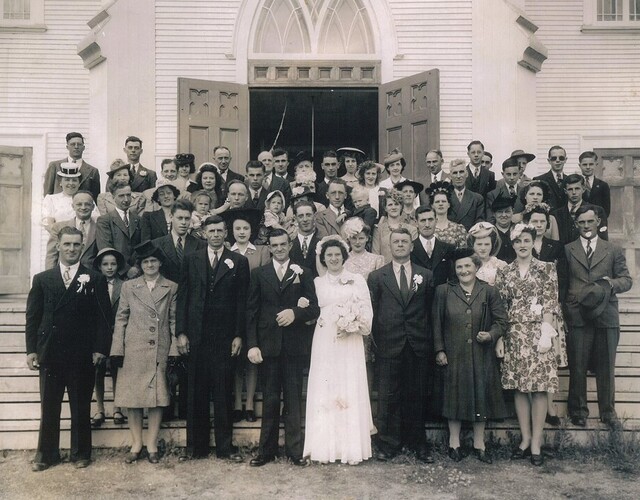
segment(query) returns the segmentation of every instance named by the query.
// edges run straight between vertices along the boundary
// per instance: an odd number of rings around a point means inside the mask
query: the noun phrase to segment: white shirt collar
[[[339,209],[335,208],[334,206],[330,204],[329,207],[336,215],[337,216],[344,212],[344,206]]]
[[[123,221],[124,223],[124,220],[125,212],[116,206],[115,209],[118,214]],[[127,216],[128,218],[130,217],[128,216]]]
[[[599,239],[597,235],[590,240],[587,240],[587,239],[581,236],[579,237],[580,239],[581,244],[585,252],[586,252],[587,242],[590,241],[590,245],[593,252],[594,250],[594,253],[597,246],[598,240]]]
[[[288,269],[290,263],[290,259],[289,259],[283,264],[278,263],[275,259],[272,259],[272,261],[274,268],[276,272],[276,274],[283,265],[285,270]]]
[[[69,155],[68,158],[67,157],[69,163],[72,163],[77,165],[82,166],[83,162],[83,160],[84,159],[80,158],[77,160],[72,159]]]
[[[208,257],[210,262],[212,262],[216,254],[217,254],[218,258],[218,260],[221,260],[221,257],[224,250],[224,247],[221,248],[215,251],[209,246],[207,246]]]
[[[62,275],[64,275],[64,272],[67,267],[70,269],[69,273],[72,279],[73,279],[76,274],[77,274],[80,264],[79,260],[78,262],[73,265],[69,266],[64,265],[62,262],[59,262],[59,266],[61,274]]]
[[[183,247],[184,247],[186,240],[187,234],[183,235],[185,236],[180,236],[177,234],[172,230],[170,232],[175,247],[176,244],[177,245],[178,238],[181,237],[182,239]]]
[[[401,266],[404,266],[405,271],[407,278],[408,282],[411,275],[411,261],[405,262],[407,263],[401,264],[398,263],[394,260],[392,260],[392,264],[394,272],[395,273],[397,278],[399,279],[400,271]]]
[[[432,247],[432,249],[435,243],[435,234],[430,238],[428,239],[424,237],[421,235],[419,235],[419,238],[424,248],[425,247],[426,248],[427,241],[431,242]]]
[[[306,238],[307,240],[307,244],[310,244],[310,241],[313,236],[315,233],[315,231],[308,235],[306,235],[306,236],[299,233],[298,234],[298,239],[301,246]]]

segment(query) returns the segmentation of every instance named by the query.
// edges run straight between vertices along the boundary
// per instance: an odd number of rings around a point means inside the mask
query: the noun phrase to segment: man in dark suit
[[[295,180],[295,177],[289,173],[290,161],[289,163],[288,153],[285,149],[279,148],[273,149],[273,168],[275,175],[281,178],[289,183],[289,184]],[[270,171],[268,167],[267,166],[267,171]]]
[[[280,393],[284,396],[285,444],[285,454],[294,465],[303,466],[308,465],[308,460],[302,456],[304,443],[301,425],[303,409],[302,391],[303,381],[303,371],[307,366],[314,326],[312,322],[318,317],[320,312],[313,282],[313,275],[309,269],[292,263],[289,257],[291,245],[288,235],[284,229],[274,229],[269,236],[269,248],[272,255],[272,262],[256,269],[252,273],[250,290],[247,305],[247,324],[248,358],[253,364],[261,364],[261,376],[264,402],[258,456],[250,461],[251,466],[263,466],[277,457],[280,416]]]
[[[115,209],[102,216],[98,217],[96,225],[96,240],[98,251],[106,247],[115,248],[125,257],[125,265],[123,270],[130,278],[138,275],[138,270],[135,264],[134,248],[141,243],[141,234],[142,234],[140,217],[130,208],[132,198],[130,185],[117,183],[111,185],[109,189],[114,198]]]
[[[429,318],[433,293],[432,272],[410,262],[412,244],[410,232],[406,228],[392,229],[390,237],[392,262],[369,274],[368,281],[374,314],[372,332],[376,348],[376,378],[378,383],[377,444],[376,459],[388,460],[398,453],[404,444],[415,452],[419,460],[429,463],[433,462],[433,456],[427,445],[424,426],[426,398],[426,389],[432,366],[434,366],[433,341]]]
[[[101,362],[109,352],[109,319],[111,312],[105,277],[79,263],[82,252],[82,233],[72,226],[60,229],[58,244],[59,266],[35,275],[27,301],[25,334],[26,338],[27,364],[31,370],[40,370],[41,417],[37,452],[32,467],[33,472],[42,471],[60,461],[59,445],[60,415],[65,388],[67,389],[71,414],[71,460],[77,468],[87,467],[91,459],[91,428],[90,415],[91,399],[94,381],[94,366]]]
[[[155,246],[160,249],[164,256],[163,263],[160,269],[161,274],[166,278],[176,283],[180,283],[182,266],[185,258],[192,253],[206,246],[206,242],[189,234],[189,230],[192,214],[194,210],[192,203],[185,199],[180,199],[176,201],[171,210],[171,231],[166,235],[152,240]]]
[[[249,198],[244,208],[254,208],[263,212],[268,194],[276,190],[282,192],[285,197],[285,204],[287,201],[285,191],[289,192],[289,199],[291,194],[291,190],[287,182],[281,178],[272,174],[266,176],[266,170],[263,162],[252,160],[246,164],[246,175],[245,179],[249,189]]]
[[[483,196],[465,187],[468,174],[463,160],[454,160],[450,167],[450,176],[451,182],[454,188],[451,198],[451,213],[450,220],[463,225],[467,231],[475,224],[480,221],[484,220],[484,200]]]
[[[584,204],[576,211],[576,223],[579,233],[579,239],[564,246],[569,275],[569,283],[565,306],[565,318],[569,327],[568,344],[570,379],[568,405],[569,414],[574,425],[585,427],[588,414],[586,374],[589,361],[593,360],[595,365],[597,394],[600,420],[614,429],[621,427],[615,411],[615,361],[620,332],[617,294],[628,291],[632,284],[623,251],[620,247],[601,239],[598,235],[599,219],[593,205]]]
[[[188,372],[187,447],[180,460],[205,457],[209,454],[210,424],[209,402],[211,393],[214,409],[214,429],[217,457],[238,463],[244,460],[232,443],[232,414],[233,359],[240,354],[246,331],[246,303],[249,280],[249,267],[247,258],[226,248],[224,242],[227,236],[227,230],[224,220],[215,214],[206,218],[203,224],[208,246],[189,255],[185,260],[177,296],[177,308],[176,329],[178,349],[181,355],[189,355]]]
[[[497,187],[487,194],[485,202],[485,220],[494,224],[496,221],[494,212],[491,208],[496,198],[501,196],[507,198],[515,198],[515,203],[514,210],[521,213],[524,207],[520,199],[522,188],[519,182],[520,176],[520,168],[516,163],[506,160],[502,165],[503,179],[497,182]]]
[[[132,191],[142,193],[146,190],[155,187],[157,180],[157,175],[155,171],[145,167],[140,164],[140,157],[143,152],[142,145],[142,140],[134,136],[130,136],[126,138],[123,150],[127,157],[129,166],[129,170],[133,173],[133,180],[131,186]]]
[[[534,177],[535,180],[541,180],[547,183],[549,190],[549,198],[546,202],[554,209],[559,209],[567,203],[566,192],[565,194],[563,182],[565,175],[563,171],[567,158],[566,152],[564,148],[555,144],[549,149],[547,161],[550,166],[550,170],[541,175]]]
[[[294,205],[294,216],[298,226],[297,237],[293,239],[290,254],[291,261],[296,264],[311,269],[314,277],[318,276],[316,260],[316,248],[320,239],[317,234],[315,222],[316,212],[316,207],[314,203],[310,201],[300,201]]]
[[[340,229],[345,220],[349,217],[349,213],[345,207],[345,203],[348,193],[348,186],[344,180],[337,178],[329,181],[326,197],[329,202],[329,206],[324,210],[320,211],[316,216],[316,226],[319,239],[329,235],[340,235]]]
[[[449,175],[444,171],[442,169],[444,162],[442,152],[436,149],[428,151],[425,156],[425,163],[426,171],[423,184],[428,188],[432,183],[447,180],[449,179]],[[429,205],[429,198],[425,191],[424,191],[419,194],[420,204],[423,205]],[[421,181],[421,178],[416,179]]]
[[[456,248],[455,245],[449,244],[438,240],[435,236],[436,217],[435,213],[431,207],[421,206],[416,209],[416,216],[419,234],[418,238],[413,243],[413,249],[411,253],[411,262],[417,265],[425,268],[431,271],[433,275],[433,287],[437,286],[446,282],[448,277],[448,262],[445,257]]]
[[[482,142],[475,140],[468,144],[467,149],[467,153],[470,161],[466,168],[467,175],[465,180],[466,188],[473,192],[478,193],[484,199],[489,192],[496,188],[495,174],[491,171],[487,169],[483,169],[481,165],[482,158],[484,155],[484,146]]]
[[[321,166],[324,173],[324,177],[321,181],[317,183],[316,190],[318,201],[328,207],[329,205],[329,199],[327,198],[327,194],[329,186],[329,182],[337,178],[339,163],[336,152],[332,151],[326,151],[323,155],[322,163]]]
[[[58,252],[57,245],[59,241],[60,230],[64,227],[74,227],[80,230],[83,235],[83,248],[80,261],[85,267],[91,267],[93,260],[97,254],[96,231],[96,223],[91,217],[93,211],[95,206],[91,193],[87,191],[79,191],[73,195],[72,204],[76,216],[72,219],[55,223],[50,227],[50,235],[47,246],[45,265],[45,269],[53,269],[58,263]]]
[[[82,157],[85,147],[83,135],[77,132],[71,132],[66,135],[66,147],[68,151],[68,158],[51,162],[48,167],[45,173],[44,184],[44,195],[57,193],[61,191],[61,187],[56,178],[56,174],[60,168],[61,163],[69,162],[80,166],[80,184],[79,189],[89,191],[95,202],[101,190],[100,178],[99,171],[94,167],[84,161]]]
[[[245,180],[244,176],[231,170],[230,165],[232,158],[230,151],[227,147],[220,145],[213,148],[213,162],[218,169],[218,171],[223,181],[223,185],[221,186],[222,196],[222,200],[226,199],[229,183],[234,180],[244,181]]]
[[[271,192],[278,190],[282,192],[285,198],[285,210],[289,205],[290,207],[292,192],[290,184],[294,179],[288,177],[288,170],[289,164],[287,151],[283,149],[275,149],[273,156],[273,169],[269,168],[265,164],[265,170],[266,174],[264,184],[268,191]]]
[[[595,168],[597,164],[598,158],[597,154],[592,151],[585,151],[579,157],[579,163],[580,169],[585,180],[585,192],[583,197],[585,201],[591,204],[599,206],[603,208],[608,219],[611,209],[610,188],[607,182],[601,179],[595,177]]]
[[[567,203],[552,213],[557,221],[559,233],[559,241],[563,244],[569,243],[577,239],[579,235],[579,231],[575,223],[575,215],[577,211],[584,202],[585,184],[584,178],[578,174],[571,174],[564,177],[564,182]],[[599,236],[604,239],[608,239],[607,224],[607,218],[603,208],[597,205],[593,205],[601,225],[598,229]]]

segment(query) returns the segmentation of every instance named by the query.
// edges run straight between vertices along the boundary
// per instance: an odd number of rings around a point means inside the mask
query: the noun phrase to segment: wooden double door
[[[197,165],[212,158],[212,150],[217,145],[224,145],[230,148],[233,157],[232,168],[241,172],[251,155],[249,132],[251,128],[250,89],[247,85],[182,78],[178,82],[179,101],[178,126],[178,143],[180,152],[192,152],[195,156]],[[378,123],[373,140],[377,139],[377,158],[371,158],[380,161],[390,150],[397,148],[402,151],[407,161],[406,177],[421,181],[425,175],[424,156],[429,149],[440,148],[439,111],[439,71],[435,69],[378,86]],[[340,137],[335,137],[334,147],[346,146]],[[278,147],[287,148],[287,144],[276,143]],[[353,114],[358,114],[359,109],[352,109]]]

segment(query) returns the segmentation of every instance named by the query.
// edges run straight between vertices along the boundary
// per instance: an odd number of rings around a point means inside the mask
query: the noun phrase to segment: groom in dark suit
[[[220,216],[214,215],[206,218],[203,224],[208,246],[185,256],[177,296],[176,330],[178,350],[183,355],[189,355],[188,373],[187,424],[187,447],[180,460],[205,457],[209,454],[210,426],[209,400],[212,394],[214,410],[214,429],[217,457],[240,463],[244,460],[232,443],[233,426],[231,417],[232,405],[233,359],[239,355],[246,329],[246,301],[249,282],[249,267],[247,258],[223,246],[227,235],[226,223]]]
[[[372,331],[376,349],[376,378],[378,382],[377,443],[376,459],[388,460],[400,452],[403,445],[415,451],[418,459],[427,463],[433,463],[432,453],[427,445],[424,427],[427,383],[431,365],[434,365],[434,358],[428,354],[433,352],[433,340],[428,313],[431,309],[433,288],[431,271],[410,262],[410,256],[413,246],[410,233],[406,228],[393,229],[390,236],[392,262],[369,274],[368,281],[374,314]]]
[[[90,410],[94,379],[94,366],[100,363],[110,351],[110,326],[111,310],[105,277],[79,263],[83,245],[81,231],[73,227],[65,227],[60,230],[58,243],[59,261],[57,266],[36,275],[27,300],[26,321],[26,346],[28,368],[40,371],[41,418],[37,451],[32,467],[33,472],[43,471],[61,460],[59,449],[60,415],[65,388],[68,393],[71,416],[71,451],[70,458],[77,468],[87,467],[91,459],[91,433]]]
[[[250,461],[250,466],[258,467],[274,460],[277,454],[280,417],[280,395],[282,391],[284,397],[285,443],[285,453],[294,465],[304,466],[309,464],[302,456],[304,442],[301,428],[303,372],[310,352],[314,323],[320,312],[317,302],[311,269],[291,263],[289,256],[291,245],[286,230],[276,229],[269,234],[269,248],[273,257],[272,262],[254,270],[251,277],[251,284],[247,306],[248,323],[247,327],[248,357],[253,364],[262,364],[261,375],[264,403],[258,456]]]

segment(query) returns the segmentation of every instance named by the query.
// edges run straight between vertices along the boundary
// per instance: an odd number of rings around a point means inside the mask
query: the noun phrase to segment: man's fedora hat
[[[57,171],[57,175],[61,177],[70,178],[76,178],[82,176],[79,170],[79,166],[75,163],[63,162]]]
[[[604,279],[599,279],[594,282],[590,282],[584,285],[582,289],[577,295],[577,299],[580,305],[581,312],[586,319],[597,319],[604,311],[609,302],[611,296],[612,290],[610,283]]]
[[[528,153],[522,150],[514,150],[511,154],[511,156],[503,162],[503,167],[517,165],[518,158],[524,157],[528,163],[534,160],[536,157],[534,154]]]

